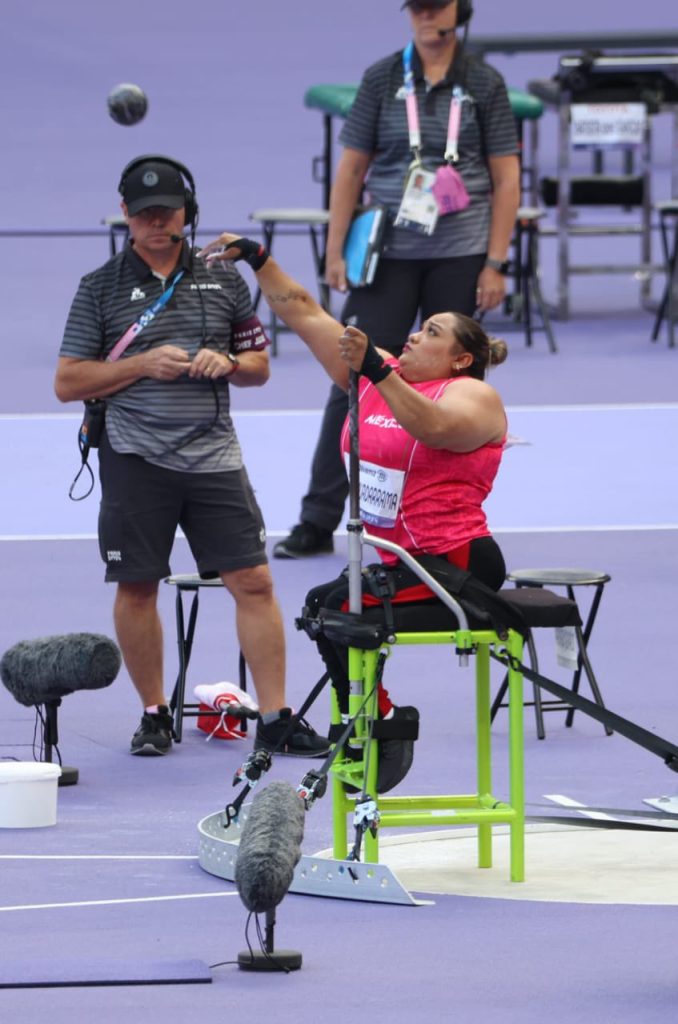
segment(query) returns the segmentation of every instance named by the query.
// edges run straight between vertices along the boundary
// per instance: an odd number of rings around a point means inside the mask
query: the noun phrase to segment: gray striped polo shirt
[[[182,376],[172,382],[143,378],[106,398],[106,431],[113,449],[121,453],[135,453],[158,465],[187,472],[211,472],[241,469],[242,455],[230,414],[229,386],[225,379],[213,382]],[[208,268],[202,260],[192,258],[188,243],[184,244],[180,266],[185,271],[168,303],[134,339],[121,358],[125,358],[157,345],[170,344],[182,347],[192,358],[203,345],[222,353],[264,349],[268,343],[262,327],[253,310],[249,287],[231,262]],[[104,359],[122,335],[161,296],[165,285],[129,245],[101,267],[82,278],[70,310],[59,355],[94,360]]]
[[[440,217],[433,235],[427,237],[411,229],[389,225],[386,232],[384,255],[390,258],[435,258],[456,257],[486,252],[489,229],[491,182],[486,157],[518,154],[517,132],[504,81],[500,74],[478,58],[463,55],[452,65],[443,81],[431,87],[425,82],[421,61],[415,48],[413,56],[413,69],[419,113],[423,164],[433,170],[444,163],[452,85],[459,84],[468,98],[462,104],[458,168],[472,202],[465,210]],[[394,216],[401,201],[406,173],[413,159],[409,144],[402,56],[402,50],[369,66],[364,75],[354,103],[339,136],[342,145],[373,155],[367,182],[371,201],[385,205]]]

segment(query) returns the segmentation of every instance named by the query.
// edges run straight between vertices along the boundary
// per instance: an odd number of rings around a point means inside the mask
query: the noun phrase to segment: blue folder
[[[384,207],[374,206],[365,209],[355,215],[345,241],[343,254],[345,259],[347,280],[351,287],[362,287],[372,283],[380,254],[386,220],[386,211]]]

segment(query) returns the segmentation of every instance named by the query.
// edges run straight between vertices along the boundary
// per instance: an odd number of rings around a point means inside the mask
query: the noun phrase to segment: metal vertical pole
[[[569,318],[569,236],[570,178],[570,156],[569,152],[570,142],[569,133],[571,96],[569,92],[562,92],[560,101],[559,114],[558,173],[558,207],[557,211],[558,255],[557,314],[560,319]]]

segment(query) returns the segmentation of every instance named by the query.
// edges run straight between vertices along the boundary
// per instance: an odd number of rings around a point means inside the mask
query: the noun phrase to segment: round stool
[[[182,738],[184,716],[191,717],[205,716],[219,718],[222,712],[212,711],[201,711],[198,703],[185,702],[186,677],[192,650],[199,605],[199,593],[202,588],[223,589],[223,583],[219,576],[205,578],[196,574],[175,574],[164,579],[165,583],[176,587],[176,597],[175,608],[179,665],[177,677],[170,702],[170,709],[173,715],[176,742],[181,742]],[[239,651],[239,684],[241,689],[246,690],[247,673],[244,655]],[[183,601],[183,594],[193,594],[187,624],[185,619]],[[243,732],[247,730],[247,719],[242,719]]]

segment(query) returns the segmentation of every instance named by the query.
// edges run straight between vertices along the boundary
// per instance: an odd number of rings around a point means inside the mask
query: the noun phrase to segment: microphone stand
[[[58,734],[57,714],[58,708],[61,704],[61,698],[55,698],[44,702],[43,734],[44,758],[46,763],[53,763],[53,749],[58,746],[59,739]],[[61,774],[58,780],[59,787],[77,784],[79,776],[78,768],[61,766]]]
[[[288,972],[300,969],[302,965],[302,954],[294,950],[274,950],[274,930],[276,921],[275,906],[265,910],[265,928],[263,950],[246,950],[239,952],[237,961],[240,969],[253,972],[272,972],[279,971]]]

